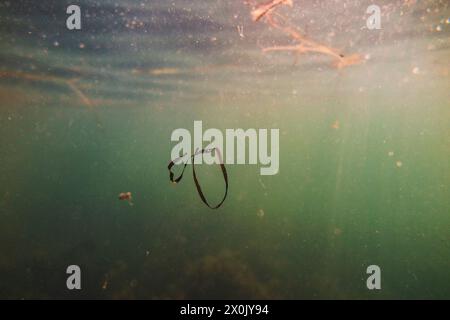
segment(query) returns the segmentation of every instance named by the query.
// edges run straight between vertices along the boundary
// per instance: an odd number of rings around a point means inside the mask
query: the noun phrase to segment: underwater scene
[[[0,299],[450,299],[450,1],[446,0],[135,0],[0,0]]]

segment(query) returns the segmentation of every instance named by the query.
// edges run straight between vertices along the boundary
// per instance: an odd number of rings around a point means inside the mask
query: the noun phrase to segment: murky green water
[[[0,2],[0,222],[0,298],[288,298],[388,299],[450,298],[450,58],[450,9],[447,1],[425,1],[407,6],[401,1],[382,1],[382,31],[364,28],[368,1],[294,1],[294,9],[282,9],[308,36],[349,53],[361,53],[366,63],[338,70],[331,67],[328,57],[307,53],[293,66],[294,56],[284,53],[262,53],[260,47],[287,43],[287,39],[262,23],[252,23],[248,8],[240,1],[79,1],[83,14],[82,31],[68,31],[65,27],[65,1],[1,1]],[[280,173],[274,176],[260,176],[257,165],[227,165],[230,184],[228,199],[219,210],[210,210],[200,201],[189,168],[182,182],[176,186],[169,183],[167,166],[173,144],[169,138],[176,128],[193,129],[194,120],[202,120],[204,128],[280,128]],[[223,195],[223,182],[217,166],[197,166],[203,188],[213,203]],[[82,269],[82,290],[77,292],[66,290],[66,268],[73,263]],[[369,291],[366,286],[367,266],[379,265],[382,273],[382,290]],[[117,199],[118,193],[132,191],[134,207]]]

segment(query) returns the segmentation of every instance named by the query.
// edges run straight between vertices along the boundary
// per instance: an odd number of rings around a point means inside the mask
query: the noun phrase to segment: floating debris
[[[258,5],[255,9],[253,9],[251,13],[253,21],[257,21],[281,4],[285,4],[288,5],[292,7],[294,5],[293,4],[292,0],[273,0],[267,3]]]
[[[238,33],[241,39],[242,37],[242,39],[245,38],[244,31],[244,27],[239,25],[237,27]]]
[[[420,69],[418,67],[414,67],[412,70],[412,72],[413,74],[418,75],[420,73]]]
[[[392,151],[388,152],[388,156],[391,157],[395,156],[394,155],[394,153],[395,152]]]
[[[66,82],[67,84],[70,88],[79,98],[82,103],[86,106],[90,108],[94,107],[92,102],[79,88],[76,84],[77,80],[67,80]]]
[[[190,157],[192,165],[193,177],[197,191],[203,203],[211,209],[217,209],[222,206],[227,197],[229,184],[227,171],[222,159],[221,151],[217,148],[210,149],[203,149],[199,151],[198,150]],[[225,192],[221,202],[214,206],[209,203],[204,195],[196,174],[195,169],[195,157],[198,155],[202,155],[205,153],[212,153],[213,151],[218,158],[225,184]],[[176,178],[172,171],[172,167],[176,164],[183,161],[186,155],[186,154],[176,159],[171,161],[168,166],[169,174],[169,178],[172,184],[178,184],[181,180],[188,163],[189,159],[183,163],[183,168],[180,175]]]
[[[260,177],[259,179],[258,179],[261,186],[265,191],[267,189],[266,186],[261,179]]]
[[[340,128],[340,124],[339,120],[337,120],[332,124],[331,128],[336,129],[334,130],[338,130]]]
[[[403,166],[403,165],[402,161],[396,161],[396,166],[399,168]]]
[[[80,88],[78,83],[80,79],[76,78],[68,79],[51,75],[32,73],[23,72],[19,71],[12,71],[4,70],[0,72],[0,78],[10,78],[21,79],[29,81],[42,82],[47,82],[54,83],[67,86],[71,91],[77,95],[82,104],[90,109],[94,114],[97,123],[97,127],[103,128],[97,112],[93,110],[95,105],[93,102]]]
[[[263,218],[265,215],[265,213],[263,209],[259,209],[257,213],[257,215],[259,218]]]
[[[161,75],[177,75],[183,73],[183,71],[177,68],[161,68],[157,69],[154,69],[149,71],[149,74],[158,76]]]
[[[364,57],[358,54],[354,54],[346,56],[338,50],[319,43],[303,35],[296,27],[291,25],[285,17],[279,13],[275,12],[275,8],[282,4],[286,4],[292,7],[293,3],[292,0],[273,0],[269,3],[260,5],[253,9],[251,13],[252,17],[255,22],[264,17],[267,24],[272,28],[277,29],[286,34],[296,43],[292,45],[276,46],[268,47],[263,49],[263,53],[275,51],[292,51],[298,55],[310,52],[328,55],[334,58],[333,67],[340,69],[352,65],[361,63],[364,61]]]
[[[133,206],[134,205],[132,201],[132,193],[130,192],[126,192],[124,193],[120,193],[118,197],[120,199],[118,200],[124,201],[128,201],[128,204],[129,202],[130,206]]]

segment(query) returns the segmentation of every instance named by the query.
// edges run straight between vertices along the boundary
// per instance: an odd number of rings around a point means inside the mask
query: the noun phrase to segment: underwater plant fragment
[[[275,11],[280,5],[285,4],[293,8],[293,0],[273,0],[269,3],[256,5],[251,12],[252,20],[256,22],[263,19],[266,24],[275,29],[277,29],[284,33],[293,40],[295,44],[282,46],[282,45],[268,47],[263,49],[263,52],[280,51],[292,51],[298,55],[310,52],[324,54],[330,56],[334,59],[333,67],[340,69],[352,65],[361,63],[363,61],[363,57],[358,54],[345,55],[338,50],[317,42],[303,35],[302,32],[288,22],[286,17]]]
[[[207,206],[212,209],[217,209],[222,206],[227,196],[228,192],[228,175],[224,164],[222,158],[219,148],[213,148],[211,149],[203,149],[199,152],[196,152],[191,156],[192,162],[193,177],[196,187],[198,193],[203,203]],[[212,153],[214,150],[219,160],[219,165],[220,165],[225,183],[225,192],[223,197],[219,204],[215,206],[210,205],[207,200],[203,192],[197,177],[195,170],[195,157],[198,155],[202,155],[205,153]],[[186,153],[184,155],[170,162],[168,166],[169,174],[169,178],[172,183],[176,184],[181,181],[185,170],[187,166],[188,161],[184,162],[184,165],[181,173],[176,179],[172,171],[172,167],[186,156]]]

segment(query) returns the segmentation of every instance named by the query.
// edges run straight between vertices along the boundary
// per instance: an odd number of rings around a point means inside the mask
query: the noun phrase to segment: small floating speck
[[[403,166],[403,165],[402,161],[397,161],[396,164],[397,167],[399,168]]]
[[[340,124],[339,120],[337,120],[331,125],[331,129],[332,127],[333,129],[338,130],[340,128]]]
[[[84,43],[80,43],[79,46],[80,49],[84,49],[85,48],[85,44]]]
[[[257,213],[257,215],[259,218],[263,218],[265,214],[264,210],[263,209],[259,209]]]
[[[442,27],[443,26],[439,25],[436,27],[436,31],[438,32],[442,31]]]
[[[418,67],[414,67],[412,70],[412,72],[413,74],[418,75],[420,73],[420,69]]]
[[[245,38],[244,31],[244,30],[243,26],[238,25],[237,27],[238,33],[241,39]]]
[[[394,152],[393,151],[389,151],[391,152],[388,152],[388,156],[390,157],[394,156]]]

